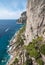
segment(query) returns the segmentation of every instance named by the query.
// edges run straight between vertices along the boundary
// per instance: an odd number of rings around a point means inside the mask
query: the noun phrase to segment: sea
[[[0,65],[6,65],[6,64],[10,58],[10,56],[7,51],[9,49],[8,46],[10,43],[9,42],[14,35],[23,25],[24,24],[17,24],[17,20],[0,20]]]

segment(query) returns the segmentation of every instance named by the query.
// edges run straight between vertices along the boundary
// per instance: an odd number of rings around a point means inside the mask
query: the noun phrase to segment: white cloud
[[[18,19],[23,11],[17,10],[19,11],[13,11],[5,9],[1,9],[0,12],[0,19]]]
[[[0,2],[0,19],[18,19],[23,11],[25,11],[25,6],[23,10],[18,9],[19,2],[14,2],[10,3],[10,7],[11,5],[10,9],[8,5],[8,8],[3,4]],[[21,4],[24,6],[24,3]],[[14,11],[13,9],[14,6]]]

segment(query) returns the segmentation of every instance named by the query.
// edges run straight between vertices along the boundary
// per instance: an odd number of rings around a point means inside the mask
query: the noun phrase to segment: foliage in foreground
[[[37,63],[40,65],[44,65],[44,62],[39,58],[38,60],[37,58]]]
[[[28,46],[25,46],[25,48],[29,54],[31,56],[29,57],[34,57],[36,61],[37,59],[37,63],[40,65],[44,65],[43,61],[41,59],[41,53],[45,55],[45,44],[42,43],[43,39],[42,37],[38,37],[38,38],[32,40],[32,42],[30,42]]]
[[[28,46],[25,46],[24,50],[25,48],[27,52],[27,54],[28,52],[30,57],[34,57],[36,59],[34,60],[38,60],[36,62],[40,65],[44,65],[43,61],[41,59],[41,53],[45,55],[45,44],[42,43],[43,39],[42,37],[38,37],[38,38],[32,40],[32,42],[30,42]],[[19,36],[18,34],[17,41],[18,43],[22,45],[24,45],[24,42],[22,38],[21,39],[21,35],[20,35],[21,34],[23,34],[21,33],[25,30],[23,29],[21,30],[20,31],[20,32]],[[27,63],[23,65],[32,65],[32,60],[31,59],[27,59],[26,62]],[[14,64],[19,62],[18,61],[16,58],[14,62],[13,61]]]
[[[40,48],[40,52],[45,55],[45,44],[43,44]]]

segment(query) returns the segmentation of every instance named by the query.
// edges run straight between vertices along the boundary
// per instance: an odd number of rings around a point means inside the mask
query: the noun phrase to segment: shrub
[[[17,63],[18,65],[18,60],[19,62],[18,58],[15,58],[14,62],[12,63],[16,64]]]
[[[45,44],[43,44],[40,48],[40,52],[45,55]]]
[[[33,59],[27,59],[26,61],[26,65],[33,65],[32,60]]]
[[[36,59],[40,57],[40,53],[35,49],[35,44],[30,44],[26,47],[28,54],[29,52],[30,56],[35,58]]]
[[[40,65],[44,65],[44,62],[39,58],[38,60],[37,58],[37,63]]]

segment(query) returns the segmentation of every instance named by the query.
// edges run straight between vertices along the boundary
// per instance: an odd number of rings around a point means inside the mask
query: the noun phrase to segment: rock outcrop
[[[26,37],[26,41],[27,43],[31,42],[33,38],[36,38],[38,36],[43,36],[44,40],[45,38],[45,0],[28,0],[27,7],[27,22],[25,35]]]
[[[22,14],[21,12],[21,17],[19,18],[17,22],[20,24],[21,23],[26,23],[27,17],[26,12],[25,10]]]

